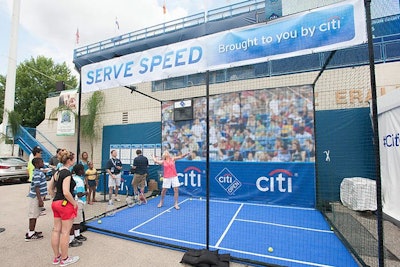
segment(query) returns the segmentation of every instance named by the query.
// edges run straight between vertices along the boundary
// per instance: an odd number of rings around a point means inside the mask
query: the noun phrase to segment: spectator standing
[[[86,184],[88,188],[89,192],[87,200],[89,205],[91,205],[96,201],[95,197],[96,191],[96,189],[98,185],[98,178],[97,171],[94,167],[93,162],[89,162],[88,164],[89,168],[86,172],[85,174]]]
[[[88,169],[89,168],[88,163],[89,162],[88,157],[88,153],[86,152],[82,152],[80,161],[78,162],[83,165],[84,169],[84,171],[85,173]]]
[[[49,166],[52,170],[53,175],[57,169],[58,164],[59,162],[58,157],[58,153],[62,150],[61,148],[57,148],[56,153],[53,157],[52,156],[49,162]]]
[[[139,203],[140,199],[144,199],[144,203],[147,203],[146,199],[144,196],[146,181],[148,171],[148,167],[149,165],[147,157],[145,157],[140,149],[139,148],[136,152],[137,157],[135,157],[132,168],[134,172],[134,177],[132,183],[134,194],[135,201]],[[140,193],[141,197],[139,197],[139,190],[140,188]]]
[[[54,216],[54,224],[51,241],[54,256],[53,265],[60,264],[60,266],[66,266],[74,263],[79,260],[79,256],[70,257],[68,254],[70,230],[73,224],[73,219],[76,218],[78,205],[73,196],[73,191],[76,185],[69,168],[73,166],[75,161],[74,154],[66,150],[62,150],[59,155],[59,159],[62,166],[58,172],[54,175],[49,184],[49,191],[53,198],[52,208]]]
[[[43,238],[42,232],[36,232],[35,229],[38,216],[39,217],[43,207],[44,207],[43,197],[47,195],[47,183],[45,175],[40,169],[44,166],[43,160],[40,158],[33,158],[32,163],[34,167],[33,173],[33,177],[30,186],[30,190],[28,195],[29,199],[29,210],[28,214],[29,220],[29,227],[28,231],[25,236],[25,241],[39,240]]]
[[[111,153],[111,157],[107,162],[106,166],[106,170],[109,175],[108,185],[109,189],[109,202],[112,202],[112,198],[113,188],[114,190],[115,197],[114,200],[117,201],[121,201],[118,197],[118,193],[121,182],[122,168],[122,164],[121,160],[117,157],[117,151],[112,149]]]
[[[42,156],[42,150],[40,146],[35,146],[32,150],[32,154],[31,152],[32,158],[29,159],[27,169],[29,177],[28,181],[31,182],[33,177],[33,173],[35,168],[33,164],[32,163],[33,158],[41,158]]]
[[[69,246],[74,247],[82,245],[82,241],[86,241],[88,239],[82,235],[81,236],[80,230],[80,226],[83,221],[84,206],[86,205],[87,192],[85,188],[84,177],[85,171],[84,173],[84,168],[83,164],[79,163],[73,167],[73,178],[76,184],[75,189],[74,187],[75,200],[77,200],[78,209],[77,211],[77,215],[74,219],[70,234],[70,241]]]

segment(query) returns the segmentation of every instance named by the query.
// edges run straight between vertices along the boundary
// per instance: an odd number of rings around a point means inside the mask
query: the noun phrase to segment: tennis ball
[[[273,248],[271,247],[269,247],[268,250],[268,252],[272,253],[273,252]]]
[[[202,200],[202,197],[200,197],[199,200]]]
[[[99,223],[97,224],[101,224],[102,222],[100,218],[97,222]]]
[[[162,182],[163,180],[162,176],[159,180]]]

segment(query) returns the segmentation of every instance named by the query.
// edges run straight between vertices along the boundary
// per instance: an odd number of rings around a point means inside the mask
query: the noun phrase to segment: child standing
[[[25,236],[25,241],[31,241],[43,239],[42,232],[36,232],[35,230],[37,219],[40,215],[41,210],[44,206],[43,197],[47,195],[47,183],[45,175],[40,169],[44,167],[43,158],[35,158],[31,160],[34,167],[31,184],[30,185],[30,190],[28,195],[29,199],[29,209],[28,213],[29,223],[29,229]]]
[[[76,164],[73,168],[73,174],[72,178],[73,178],[76,184],[74,191],[75,197],[78,203],[78,208],[77,215],[74,219],[73,224],[70,235],[70,247],[81,246],[82,242],[87,240],[87,238],[83,236],[80,232],[80,227],[83,220],[84,205],[86,204],[86,200],[87,192],[85,188],[84,177],[84,168],[83,164]]]
[[[88,204],[92,205],[96,200],[95,197],[96,189],[98,185],[98,181],[97,170],[94,168],[93,163],[94,162],[88,162],[88,167],[89,167],[85,174],[86,179],[86,183],[89,190],[88,197]]]

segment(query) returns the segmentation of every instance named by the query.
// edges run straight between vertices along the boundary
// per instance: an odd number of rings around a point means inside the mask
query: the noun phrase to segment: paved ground
[[[39,217],[36,229],[43,232],[45,237],[42,241],[24,242],[24,236],[28,228],[27,209],[27,200],[26,196],[29,184],[0,185],[0,228],[5,228],[4,232],[0,232],[0,266],[20,267],[21,266],[51,266],[52,256],[53,258],[50,242],[50,237],[53,221],[50,205],[52,201],[46,201],[47,215]],[[135,242],[112,237],[87,231],[83,234],[89,239],[80,247],[70,249],[70,255],[79,255],[81,260],[72,266],[109,266],[122,267],[126,266],[183,267],[186,265],[179,263],[183,256],[184,252],[142,244]],[[385,246],[395,255],[400,258],[400,247],[398,246],[400,238],[400,228],[386,221],[384,227],[385,235]],[[399,262],[386,261],[387,266],[400,266]],[[372,258],[367,262],[371,266],[377,266],[377,260]],[[231,263],[230,267],[241,267],[248,266],[236,263]],[[370,229],[371,233],[374,234],[374,229]]]
[[[47,215],[38,218],[36,230],[44,232],[44,239],[38,241],[24,242],[24,236],[28,228],[27,209],[27,200],[26,196],[29,184],[0,185],[0,228],[5,228],[5,231],[0,233],[0,266],[8,266],[12,267],[29,266],[37,267],[48,266],[52,266],[53,255],[50,243],[50,235],[53,223],[52,215],[50,206],[52,201],[46,201],[45,206],[47,210]],[[84,235],[89,239],[80,247],[70,249],[68,254],[80,256],[80,261],[72,266],[109,266],[122,267],[126,266],[183,267],[183,264],[179,263],[183,256],[183,252],[147,245],[86,231]],[[246,266],[231,262],[230,267],[241,267]]]

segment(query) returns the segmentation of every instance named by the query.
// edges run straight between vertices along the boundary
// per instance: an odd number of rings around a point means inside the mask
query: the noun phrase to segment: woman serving
[[[158,208],[161,208],[163,205],[165,195],[167,190],[172,187],[174,191],[174,208],[178,210],[180,209],[178,202],[179,191],[178,190],[180,185],[176,170],[175,161],[183,158],[189,155],[189,152],[183,155],[177,156],[171,156],[168,151],[164,151],[161,159],[157,159],[153,154],[153,161],[158,164],[163,166],[163,181],[161,195],[160,203],[158,204]]]

